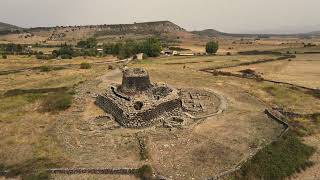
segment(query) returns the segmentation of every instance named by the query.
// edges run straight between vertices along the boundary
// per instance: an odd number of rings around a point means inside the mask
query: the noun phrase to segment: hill
[[[187,33],[186,30],[173,23],[169,21],[157,21],[155,22],[148,22],[128,24],[119,24],[109,25],[105,24],[101,25],[95,25],[73,26],[67,26],[45,27],[37,27],[23,30],[25,34],[26,33],[31,34],[32,37],[37,37],[43,40],[48,41],[76,41],[84,39],[91,37],[95,37],[98,39],[105,41],[115,41],[128,38],[133,39],[138,39],[142,38],[146,36],[160,36],[174,34],[181,32]]]
[[[247,33],[249,34],[243,33],[228,33],[222,32],[212,29],[205,29],[207,30],[197,31],[193,31],[190,33],[196,34],[201,36],[214,37],[246,37],[250,38],[255,37],[261,37],[261,38],[274,36],[279,37],[303,37],[311,35],[314,36],[320,36],[320,31],[316,31],[308,33],[289,34],[263,34],[265,33],[257,34],[253,34]]]
[[[0,23],[0,31],[11,31],[23,29],[20,27],[9,24],[1,22]]]
[[[207,30],[197,31],[193,31],[190,33],[196,34],[201,36],[216,37],[229,35],[228,33],[224,33],[213,29],[205,29]]]
[[[315,31],[308,33],[308,35],[311,35],[320,36],[320,31]]]

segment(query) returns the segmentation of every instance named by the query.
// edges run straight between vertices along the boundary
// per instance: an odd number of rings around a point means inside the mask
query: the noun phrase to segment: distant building
[[[161,51],[161,54],[169,56],[173,56],[171,55],[175,56],[173,55],[178,55],[178,52],[177,51],[167,50],[163,50],[165,51]]]
[[[169,50],[163,50],[165,51],[161,51],[161,54],[169,56],[172,55],[173,51]]]
[[[182,56],[195,56],[195,53],[180,53],[177,55]]]
[[[143,55],[145,54],[142,53],[138,53],[140,54],[136,54],[136,59],[139,60],[143,60]]]

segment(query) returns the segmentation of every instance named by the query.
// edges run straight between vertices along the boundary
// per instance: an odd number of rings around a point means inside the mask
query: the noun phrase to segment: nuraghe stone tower
[[[151,83],[148,73],[144,69],[138,68],[131,69],[127,69],[123,71],[122,85],[112,85],[107,88],[105,92],[97,97],[96,104],[108,113],[112,115],[119,124],[125,127],[132,128],[138,128],[147,127],[155,124],[156,123],[174,116],[180,116],[182,112],[182,104],[178,90],[165,84],[155,84]]]

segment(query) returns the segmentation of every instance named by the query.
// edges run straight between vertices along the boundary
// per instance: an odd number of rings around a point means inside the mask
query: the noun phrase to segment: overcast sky
[[[298,32],[320,30],[320,0],[0,0],[0,21],[24,27],[46,26],[67,25],[102,24],[116,24],[148,21],[169,20],[179,25],[188,30],[199,30],[211,28],[227,32],[293,33]]]

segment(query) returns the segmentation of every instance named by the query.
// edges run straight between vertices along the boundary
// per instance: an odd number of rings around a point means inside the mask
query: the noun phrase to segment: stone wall
[[[55,174],[82,174],[86,173],[91,174],[137,174],[139,171],[139,169],[133,168],[63,168],[59,169],[50,169],[46,170],[50,173]]]
[[[132,128],[136,128],[147,127],[153,125],[160,118],[169,118],[170,116],[179,115],[179,112],[181,112],[181,105],[182,103],[180,99],[173,99],[162,103],[144,111],[136,111],[125,113],[114,101],[114,100],[107,96],[105,96],[99,95],[95,103],[105,111],[113,115],[118,123],[125,127]]]
[[[121,89],[122,92],[136,93],[141,91],[145,91],[152,87],[149,76],[146,70],[145,70],[141,68],[135,68],[131,69],[127,69],[123,71],[123,75]]]

